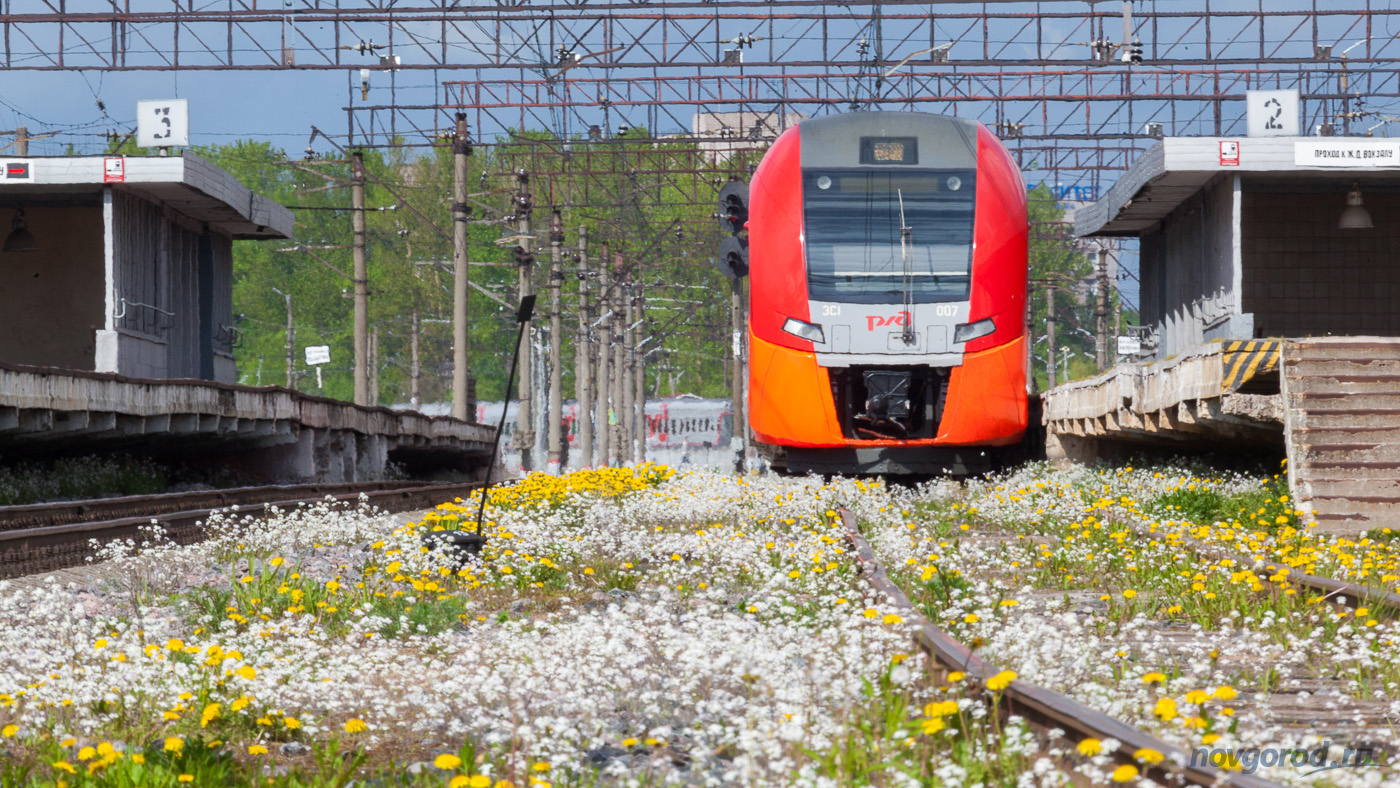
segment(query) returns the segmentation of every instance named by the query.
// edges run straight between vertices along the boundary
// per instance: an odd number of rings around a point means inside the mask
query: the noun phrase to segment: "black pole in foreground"
[[[485,480],[482,489],[477,521],[478,533],[484,546],[486,538],[484,522],[484,509],[491,484],[491,472],[499,452],[499,446],[507,418],[510,391],[513,386],[522,342],[527,325],[532,316],[536,299],[534,293],[521,297],[516,316],[519,327],[517,339],[503,399],[503,410],[491,457],[487,467]]]

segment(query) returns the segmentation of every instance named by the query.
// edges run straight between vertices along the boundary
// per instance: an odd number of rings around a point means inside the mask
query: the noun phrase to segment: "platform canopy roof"
[[[1101,199],[1077,209],[1072,216],[1076,236],[1138,236],[1158,226],[1166,217],[1219,176],[1240,175],[1250,188],[1286,187],[1299,191],[1344,192],[1355,182],[1364,190],[1391,190],[1400,175],[1400,138],[1316,137],[1168,137],[1144,153]]]
[[[291,238],[295,219],[288,208],[243,186],[233,175],[188,150],[177,156],[142,156],[6,157],[0,153],[0,206],[99,204],[103,187],[108,185],[170,208],[177,213],[238,239]]]

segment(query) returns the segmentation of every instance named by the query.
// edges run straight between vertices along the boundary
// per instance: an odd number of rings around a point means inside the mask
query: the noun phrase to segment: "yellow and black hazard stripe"
[[[1223,355],[1224,376],[1223,376],[1222,390],[1237,390],[1251,379],[1261,374],[1277,370],[1283,341],[1277,339],[1263,340],[1234,340],[1224,342]]]

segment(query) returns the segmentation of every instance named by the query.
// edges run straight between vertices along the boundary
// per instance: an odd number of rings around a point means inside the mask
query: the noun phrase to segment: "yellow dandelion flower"
[[[1136,778],[1139,774],[1139,770],[1134,766],[1130,764],[1124,764],[1116,769],[1112,775],[1112,779],[1116,782],[1127,782]]]
[[[251,755],[264,755],[268,753],[267,747],[262,745],[252,745],[248,747],[248,753]]]
[[[74,766],[66,761],[60,760],[52,764],[55,769],[65,771],[71,774],[75,774],[76,770]]]
[[[362,732],[367,729],[366,723],[358,719],[350,719],[344,723],[344,730],[349,733],[353,733]]]
[[[1103,748],[1100,740],[1093,738],[1085,738],[1079,742],[1076,748],[1077,752],[1082,755],[1089,756],[1096,755],[1102,752]]]
[[[462,761],[456,754],[445,753],[437,756],[434,760],[434,766],[443,770],[452,770],[457,768],[461,765]]]
[[[14,724],[9,724],[0,729],[0,737],[7,738],[13,738],[17,736],[19,728]]]
[[[181,774],[177,777],[178,782],[185,783],[192,782],[194,778],[192,774],[185,773]]]
[[[491,780],[487,775],[478,774],[470,777],[467,784],[469,788],[491,788]]]
[[[1142,681],[1145,683],[1161,683],[1165,682],[1166,678],[1165,674],[1158,672],[1150,672],[1142,676]]]
[[[183,739],[176,737],[169,737],[164,740],[163,747],[164,751],[175,753],[177,755],[182,752],[184,745]]]
[[[996,691],[1001,691],[1008,687],[1011,682],[1017,678],[1017,674],[1014,671],[1006,670],[995,675],[987,680],[986,686],[989,690]]]
[[[1165,758],[1163,754],[1155,750],[1148,748],[1142,748],[1137,750],[1133,753],[1133,757],[1139,761],[1149,765],[1155,765],[1162,762]]]

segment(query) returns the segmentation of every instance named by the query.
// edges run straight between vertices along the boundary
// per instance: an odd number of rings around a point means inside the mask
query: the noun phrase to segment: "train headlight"
[[[953,343],[959,344],[990,335],[995,332],[996,327],[991,317],[973,323],[961,324],[957,325],[954,332]]]
[[[809,323],[789,317],[784,321],[783,330],[791,335],[820,344],[824,344],[824,334],[821,326]]]

